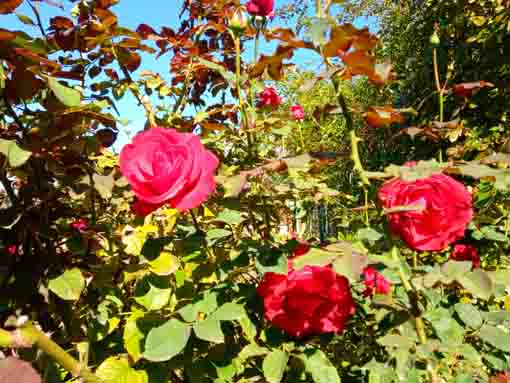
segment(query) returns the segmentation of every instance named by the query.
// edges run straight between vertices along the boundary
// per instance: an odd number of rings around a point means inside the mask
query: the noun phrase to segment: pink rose
[[[391,291],[391,283],[383,277],[384,276],[371,266],[366,266],[362,272],[365,286],[366,287],[362,294],[365,296],[370,296],[374,294],[389,294]]]
[[[473,269],[480,267],[480,258],[477,251],[476,247],[472,245],[456,244],[453,249],[452,254],[451,252],[450,258],[457,261],[471,261]]]
[[[267,87],[260,93],[259,98],[259,106],[266,106],[277,107],[282,101],[281,97],[278,95],[276,89],[273,87]]]
[[[344,277],[335,273],[330,266],[323,267],[317,266],[306,266],[300,270],[294,270],[290,260],[288,276],[270,272],[265,274],[257,289],[257,293],[263,300],[265,312],[265,318],[275,326],[286,332],[291,336],[300,337],[313,334],[332,333],[338,333],[344,330],[347,321],[355,313],[355,305],[352,297],[348,280]]]
[[[137,200],[132,206],[132,211],[138,216],[144,217],[156,210],[161,206],[157,205],[149,204],[139,200]]]
[[[416,210],[388,213],[389,227],[392,232],[401,236],[410,248],[417,250],[428,251],[440,251],[452,243],[463,237],[466,229],[473,216],[472,197],[463,184],[444,174],[436,174],[429,177],[408,182],[397,178],[386,182],[378,192],[379,199],[385,208],[392,208],[411,205],[416,206]]]
[[[160,206],[167,203],[171,206],[181,211],[197,207],[204,202],[215,189],[214,174],[219,162],[216,156],[204,147],[198,136],[190,133],[181,133],[173,129],[167,129],[159,127],[154,127],[136,135],[131,143],[123,147],[120,156],[120,168],[122,173],[127,179],[138,200],[147,205]]]
[[[9,255],[13,255],[17,254],[18,250],[17,245],[14,244],[12,245],[7,246],[6,250]]]
[[[290,108],[291,110],[291,112],[294,119],[299,121],[304,119],[305,115],[303,107],[300,105],[294,105]]]
[[[274,16],[274,0],[250,0],[246,5],[247,11],[253,16],[271,17]]]
[[[81,232],[87,230],[89,224],[88,220],[83,218],[79,218],[70,224],[71,227]]]

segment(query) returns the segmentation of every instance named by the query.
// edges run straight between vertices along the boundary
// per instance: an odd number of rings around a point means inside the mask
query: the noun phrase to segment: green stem
[[[406,275],[403,269],[398,248],[394,246],[391,251],[393,260],[398,262],[398,272],[403,286],[409,298],[409,300],[412,306],[412,313],[415,319],[415,326],[418,337],[421,344],[427,344],[427,338],[425,324],[423,320],[421,311],[418,306],[418,301],[417,294]],[[436,371],[431,363],[427,360],[427,370],[431,383],[435,383],[439,382]]]
[[[31,323],[29,323],[12,332],[0,329],[0,347],[17,348],[28,348],[36,346],[51,357],[62,367],[69,372],[75,377],[81,378],[86,383],[102,383],[102,381],[86,367],[82,365],[57,344],[54,342],[45,334]]]
[[[369,185],[370,181],[366,175],[361,162],[359,154],[358,144],[361,140],[356,134],[354,130],[350,130],[351,146],[351,159],[354,163],[353,169],[358,172],[362,181],[364,185]]]
[[[316,0],[316,10],[317,16],[318,18],[322,18],[323,14],[322,4],[322,0]]]
[[[439,116],[440,122],[444,122],[444,90],[441,86],[439,72],[437,48],[433,48],[433,60],[434,74],[439,101]],[[439,163],[443,162],[442,150],[440,146],[439,151]]]

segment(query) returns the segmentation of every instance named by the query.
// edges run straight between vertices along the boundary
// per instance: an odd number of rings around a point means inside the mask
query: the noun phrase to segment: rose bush
[[[134,137],[132,143],[127,144],[122,150],[120,156],[120,170],[127,179],[134,193],[143,205],[137,204],[135,210],[143,215],[157,206],[167,204],[179,210],[185,210],[197,207],[206,200],[215,189],[214,174],[219,163],[217,157],[203,146],[198,136],[188,133],[181,133],[176,130],[154,127],[148,130],[138,134]]]
[[[507,379],[510,368],[510,269],[507,255],[510,249],[509,159],[504,118],[486,128],[494,142],[487,145],[479,139],[482,128],[463,116],[478,114],[481,100],[488,104],[506,85],[467,78],[465,84],[455,84],[452,78],[483,77],[481,71],[464,71],[461,58],[447,54],[451,33],[442,33],[443,22],[437,24],[429,61],[437,89],[422,102],[403,107],[399,86],[404,80],[387,61],[397,50],[365,29],[338,22],[348,10],[379,6],[378,2],[296,2],[276,11],[285,22],[273,17],[274,1],[221,1],[188,0],[182,3],[178,24],[156,28],[144,23],[131,32],[114,12],[123,10],[124,1],[105,0],[79,1],[69,17],[48,11],[57,1],[0,1],[0,12],[23,24],[17,30],[0,29],[0,357],[0,375],[21,383],[26,372],[32,382],[70,383],[78,380],[88,383],[233,383],[237,382],[304,383],[376,382],[389,383],[483,383]],[[507,30],[507,10],[498,3],[485,20],[487,0],[461,28],[486,27],[468,36],[502,36]],[[122,117],[112,112],[129,91],[148,121],[132,128],[144,131],[123,143]],[[142,68],[151,53],[169,61],[170,77]],[[410,5],[384,2],[390,15],[405,14],[421,22]],[[438,113],[422,114],[422,106],[438,106]],[[455,65],[442,61],[455,57]]]
[[[412,181],[406,181],[397,178],[389,181],[382,186],[378,193],[378,197],[384,208],[389,209],[401,207],[411,207],[410,211],[391,212],[387,214],[390,230],[395,234],[399,234],[412,249],[424,251],[435,251],[442,250],[454,242],[464,237],[465,231],[473,216],[472,199],[471,195],[463,184],[444,174],[435,174],[429,177]]]

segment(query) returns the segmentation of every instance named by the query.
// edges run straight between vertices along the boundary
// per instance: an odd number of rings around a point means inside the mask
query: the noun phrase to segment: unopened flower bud
[[[248,25],[248,19],[245,13],[242,8],[238,8],[232,15],[229,20],[229,26],[232,31],[236,33],[241,33],[245,30]]]
[[[440,44],[440,40],[439,36],[436,31],[434,31],[430,38],[430,41],[431,45],[436,46],[438,46]]]

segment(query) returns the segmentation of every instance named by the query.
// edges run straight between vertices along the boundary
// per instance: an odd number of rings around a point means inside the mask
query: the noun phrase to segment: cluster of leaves
[[[390,64],[375,55],[382,42],[367,30],[336,22],[343,15],[333,14],[336,2],[327,2],[298,34],[290,28],[269,28],[266,20],[253,19],[240,36],[229,29],[229,19],[240,4],[234,0],[188,0],[183,4],[180,27],[156,29],[143,23],[135,32],[121,26],[114,11],[117,0],[78,1],[70,16],[55,16],[48,27],[41,24],[38,6],[58,7],[57,2],[25,0],[35,15],[16,15],[40,36],[0,28],[0,183],[0,289],[0,320],[5,327],[22,326],[25,315],[93,372],[101,382],[333,382],[484,382],[499,371],[510,370],[510,313],[508,243],[510,209],[504,198],[510,186],[507,155],[502,153],[468,162],[422,161],[413,169],[392,164],[419,152],[391,129],[398,126],[415,136],[437,134],[440,145],[425,145],[422,154],[436,154],[468,122],[446,122],[428,112],[422,121],[414,109],[392,107],[388,97],[395,75]],[[131,91],[147,116],[147,127],[157,124],[185,132],[202,131],[203,141],[221,158],[217,191],[203,207],[183,214],[165,207],[141,220],[130,211],[133,196],[111,150],[123,121],[115,116],[115,102]],[[266,321],[254,288],[266,272],[287,273],[287,260],[296,244],[280,226],[295,230],[295,215],[305,216],[316,203],[341,204],[340,235],[298,259],[293,267],[332,264],[333,270],[349,279],[358,309],[344,333],[292,339]],[[379,179],[397,176],[409,181],[442,171],[471,182],[478,213],[469,230],[469,240],[479,243],[483,268],[471,271],[471,263],[447,261],[449,249],[439,253],[417,253],[395,243],[384,229],[383,216],[369,201]],[[19,382],[37,382],[40,374],[47,381],[66,382],[81,374],[47,341],[34,343],[49,354],[34,353],[33,348],[4,349],[9,357],[0,361],[0,377],[15,373]],[[504,97],[500,74],[477,80],[464,70],[447,79],[462,95],[460,111],[485,123],[487,116],[471,107],[473,90],[489,91],[488,82],[497,86],[495,97]],[[374,263],[394,286],[391,296],[363,297],[362,269]],[[279,82],[287,98],[278,108],[260,108],[255,95],[269,82]],[[170,55],[171,82],[151,71],[140,71],[142,54]],[[322,73],[303,73],[290,62],[296,50],[306,50],[324,62]],[[274,55],[255,55],[242,54],[253,39],[277,42]],[[491,26],[486,33],[500,33],[498,23],[507,18],[498,1],[486,1],[496,6],[496,14],[473,23]],[[292,121],[288,107],[296,101],[305,105],[305,121]],[[408,152],[395,159],[379,151],[398,141]],[[23,0],[0,2],[0,14],[16,13]],[[9,346],[1,330],[0,346]],[[366,140],[360,151],[358,134]],[[455,113],[446,100],[446,113]],[[343,168],[350,179],[337,174]],[[21,359],[32,362],[38,373]],[[190,115],[188,105],[199,111]],[[417,127],[406,126],[416,118]],[[362,201],[362,209],[350,209]]]

